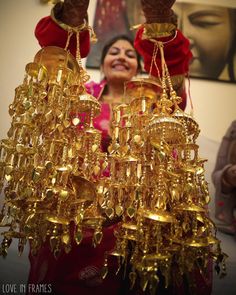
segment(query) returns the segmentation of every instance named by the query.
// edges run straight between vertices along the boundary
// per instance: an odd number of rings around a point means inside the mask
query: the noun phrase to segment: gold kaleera
[[[44,241],[49,240],[51,249],[56,257],[62,249],[69,253],[73,239],[78,245],[83,237],[83,230],[85,226],[94,229],[94,245],[99,244],[102,238],[102,223],[105,218],[101,215],[98,207],[97,192],[95,183],[102,174],[107,165],[106,154],[100,151],[101,133],[93,127],[93,119],[100,111],[100,105],[94,97],[86,92],[84,83],[90,78],[82,67],[79,47],[79,29],[76,34],[77,42],[76,59],[71,55],[67,49],[73,32],[68,32],[68,39],[65,49],[52,46],[41,49],[36,55],[33,62],[27,64],[25,69],[26,73],[23,83],[16,88],[14,101],[9,108],[9,112],[12,118],[11,128],[8,132],[8,138],[0,141],[1,187],[4,187],[5,198],[0,217],[0,226],[8,229],[1,234],[4,236],[0,251],[2,256],[6,256],[8,248],[13,238],[19,238],[19,253],[22,253],[26,241],[30,240],[32,253],[36,253]],[[73,222],[74,226],[74,235],[69,234]]]
[[[86,93],[84,85],[88,77],[81,64],[79,49],[79,32],[77,32],[77,50],[76,59],[66,50],[73,32],[69,32],[68,40],[65,50],[57,47],[45,47],[36,54],[34,62],[27,65],[24,81],[16,90],[15,98],[8,111],[12,117],[12,124],[8,134],[8,139],[1,140],[1,183],[4,187],[5,199],[0,216],[1,226],[7,227],[1,247],[1,255],[6,256],[12,238],[19,238],[19,252],[22,253],[26,240],[31,240],[31,252],[35,254],[43,242],[49,239],[51,249],[56,257],[63,248],[68,253],[71,248],[72,238],[78,245],[82,240],[84,227],[94,229],[94,247],[102,241],[102,228],[104,220],[117,218],[123,220],[115,233],[117,239],[116,248],[106,255],[102,274],[104,278],[108,271],[108,259],[110,255],[118,256],[119,268],[131,264],[130,280],[132,288],[138,280],[143,290],[149,289],[154,294],[160,279],[158,274],[164,275],[166,287],[173,279],[172,265],[175,265],[175,274],[180,282],[183,274],[188,275],[196,267],[204,275],[210,255],[216,262],[216,270],[220,271],[219,265],[223,262],[221,276],[225,274],[224,262],[226,255],[221,252],[220,243],[215,236],[215,226],[209,218],[206,206],[209,201],[208,187],[204,177],[204,160],[199,158],[196,140],[199,133],[198,125],[194,119],[179,109],[178,104],[181,100],[173,89],[164,57],[163,43],[155,42],[152,65],[156,66],[155,59],[158,49],[162,58],[162,77],[132,80],[125,85],[125,97],[124,102],[114,108],[112,127],[113,131],[109,159],[100,150],[101,135],[93,126],[93,119],[100,110],[100,106],[96,99]],[[103,179],[102,172],[109,163],[111,177]],[[75,224],[73,237],[69,233],[71,223]]]
[[[126,83],[124,101],[113,109],[113,129],[112,142],[109,148],[110,156],[111,177],[105,186],[104,202],[109,204],[104,211],[108,218],[122,218],[121,225],[115,234],[117,241],[115,249],[111,252],[107,253],[102,274],[106,277],[109,267],[109,256],[117,256],[119,265],[118,272],[122,266],[125,275],[129,276],[131,288],[138,283],[144,292],[147,288],[154,295],[162,275],[167,288],[174,281],[180,285],[185,274],[189,280],[189,285],[194,287],[196,283],[190,273],[196,268],[203,277],[208,273],[209,259],[215,261],[217,271],[222,276],[226,275],[225,264],[226,254],[222,253],[220,247],[220,242],[216,237],[216,231],[214,223],[209,219],[207,205],[210,200],[208,186],[204,176],[204,160],[199,157],[196,141],[200,131],[197,123],[192,117],[181,110],[178,105],[181,101],[173,87],[164,57],[164,44],[153,40],[154,44],[153,59],[151,65],[155,64],[156,53],[160,51],[162,63],[162,76],[156,79],[152,77],[136,79]],[[126,265],[130,265],[131,272],[126,274]]]

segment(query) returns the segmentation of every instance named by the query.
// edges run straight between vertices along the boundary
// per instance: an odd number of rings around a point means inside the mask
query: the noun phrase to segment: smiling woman
[[[235,9],[231,9],[223,7],[219,7],[210,5],[196,4],[182,4],[178,3],[174,5],[174,10],[178,18],[179,26],[184,33],[189,38],[191,45],[191,50],[193,54],[193,59],[190,68],[191,76],[223,80],[235,81],[234,70],[234,64],[233,64],[235,52],[235,45],[236,41],[235,37],[236,27],[235,22],[236,18]]]
[[[122,35],[116,37],[109,42],[104,48],[102,53],[101,62],[101,69],[107,81],[108,82],[114,84],[122,84],[122,92],[123,90],[123,83],[130,80],[141,70],[140,60],[140,56],[138,54],[135,50],[133,46],[132,40],[127,37]],[[114,96],[112,99],[114,100]]]
[[[121,102],[123,95],[124,87],[124,83],[131,80],[141,69],[140,56],[134,48],[132,39],[131,39],[125,35],[118,35],[107,43],[104,47],[101,56],[101,70],[104,76],[103,80],[98,84],[91,82],[87,85],[87,90],[97,96],[102,104],[102,113],[94,119],[94,126],[101,131],[104,139],[102,143],[103,150],[107,151],[107,147],[110,142],[110,135],[111,113],[112,105],[116,104]],[[96,92],[98,88],[99,93]]]

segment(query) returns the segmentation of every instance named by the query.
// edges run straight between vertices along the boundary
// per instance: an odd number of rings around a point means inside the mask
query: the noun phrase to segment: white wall
[[[1,64],[0,77],[0,101],[1,105],[0,112],[0,138],[5,137],[10,125],[10,119],[8,113],[8,107],[13,99],[15,87],[22,82],[24,74],[24,68],[27,63],[32,61],[35,54],[38,51],[39,47],[34,36],[34,28],[38,20],[49,13],[51,6],[40,4],[40,0],[0,0],[0,38],[1,42],[0,51]],[[236,84],[232,84],[195,79],[191,79],[191,95],[193,100],[196,118],[202,131],[202,135],[211,139],[219,142],[225,131],[232,120],[236,118]],[[236,0],[208,0],[207,3],[214,3],[218,5],[227,5],[232,7],[236,7]],[[90,0],[89,11],[90,22],[92,23],[96,4],[96,0]],[[91,76],[96,82],[100,79],[100,75],[99,71],[88,71]],[[206,3],[206,0],[198,0],[198,2]],[[182,2],[189,2],[192,0],[182,0]]]
[[[49,7],[46,5],[39,5],[39,0],[0,0],[0,38],[1,42],[0,51],[1,68],[0,73],[0,101],[1,105],[0,112],[0,138],[5,137],[10,125],[10,119],[8,115],[8,107],[14,97],[14,89],[23,81],[25,65],[33,60],[34,55],[40,49],[34,36],[34,28],[38,20],[49,12]]]

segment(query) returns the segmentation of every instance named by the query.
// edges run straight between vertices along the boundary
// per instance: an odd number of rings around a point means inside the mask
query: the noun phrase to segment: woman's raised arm
[[[60,2],[56,4],[53,8],[50,16],[45,17],[40,20],[35,29],[35,35],[38,40],[41,47],[52,46],[56,46],[60,47],[65,48],[67,41],[69,32],[74,33],[71,37],[68,48],[71,53],[75,56],[76,52],[76,31],[80,30],[80,51],[81,57],[85,57],[88,55],[90,48],[90,33],[87,26],[88,20],[87,11],[89,3],[89,0],[65,0],[64,2]]]

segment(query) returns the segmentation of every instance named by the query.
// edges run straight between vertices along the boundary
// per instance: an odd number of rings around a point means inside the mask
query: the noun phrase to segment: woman
[[[235,9],[233,9],[211,5],[186,3],[182,4],[178,3],[174,5],[174,10],[177,15],[180,29],[189,38],[191,45],[191,50],[193,54],[193,58],[190,67],[191,76],[224,80],[235,81],[234,64],[235,51],[236,33],[236,14]]]
[[[95,249],[92,245],[92,233],[87,230],[83,240],[79,246],[74,243],[71,250],[68,254],[62,253],[56,261],[47,244],[40,249],[36,256],[30,255],[31,267],[29,279],[29,283],[47,283],[51,285],[54,294],[79,294],[83,295],[94,294],[125,294],[129,292],[119,274],[115,275],[116,263],[109,260],[109,272],[104,281],[101,277],[101,270],[103,265],[105,252],[113,249],[115,242],[115,238],[113,233],[118,224],[114,224],[103,228],[103,240]],[[121,102],[124,86],[124,82],[131,80],[138,72],[140,68],[140,63],[138,55],[129,39],[122,36],[111,41],[104,49],[101,61],[101,68],[104,74],[104,79],[98,84],[91,82],[86,86],[88,91],[98,98],[102,106],[102,114],[93,121],[96,128],[102,131],[102,136],[103,148],[105,151],[109,141],[111,117],[111,105]],[[54,9],[54,16],[42,19],[37,26],[35,32],[41,46],[58,45],[56,46],[65,47],[67,36],[67,32],[62,28],[68,28],[68,25],[74,27],[81,25],[86,20],[88,3],[90,1],[65,0],[63,4],[56,5]],[[189,60],[191,57],[187,40],[178,30],[178,33],[164,39],[167,43],[165,52],[167,62],[171,76],[183,76],[187,73]],[[168,5],[163,8],[163,3],[159,0],[142,1],[145,16],[148,23],[164,21],[170,21],[172,15],[171,6],[174,1],[165,1]],[[150,71],[153,48],[153,43],[147,40],[142,40],[143,29],[140,29],[135,40],[135,45],[137,49],[143,56],[146,70]],[[85,28],[80,34],[81,55],[85,57],[89,49],[89,39],[88,32]],[[69,50],[75,55],[75,36],[73,36],[69,45]],[[157,56],[157,64],[160,65],[160,56]],[[178,55],[173,57],[173,47]],[[150,74],[157,74],[154,68]],[[182,107],[183,109],[187,101],[183,101]],[[183,88],[180,88],[183,93]]]
[[[140,57],[133,46],[133,41],[128,37],[124,35],[119,35],[109,41],[103,49],[101,59],[101,70],[105,78],[99,83],[90,82],[86,85],[87,91],[94,95],[101,103],[101,114],[94,119],[94,127],[102,132],[102,147],[103,151],[107,151],[107,148],[110,142],[110,127],[112,106],[115,104],[121,103],[124,89],[124,83],[130,80],[140,72],[141,68]]]
[[[212,174],[213,183],[214,183],[216,191],[215,196],[215,216],[218,221],[217,228],[221,231],[228,234],[236,235],[236,219],[234,215],[234,211],[236,207],[236,121],[233,121],[231,125],[224,136],[220,147],[218,153],[215,168]]]

